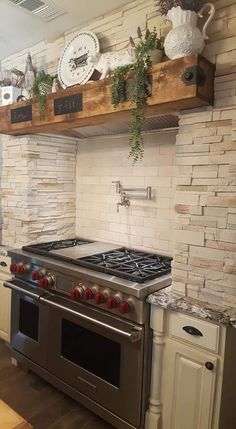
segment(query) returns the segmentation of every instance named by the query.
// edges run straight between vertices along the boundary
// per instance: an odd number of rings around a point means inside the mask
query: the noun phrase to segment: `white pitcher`
[[[166,54],[170,59],[175,59],[194,54],[199,54],[203,51],[205,44],[205,40],[208,39],[207,32],[207,28],[214,16],[215,12],[215,6],[210,3],[206,3],[198,13],[190,10],[183,10],[180,6],[171,8],[167,14],[167,20],[171,21],[173,26],[172,30],[168,34],[165,40],[164,46]],[[209,16],[201,32],[197,25],[198,18],[203,18],[203,14],[204,10],[209,8]]]

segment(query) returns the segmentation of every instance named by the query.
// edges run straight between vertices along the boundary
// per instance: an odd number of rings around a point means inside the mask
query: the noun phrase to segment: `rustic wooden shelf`
[[[109,78],[101,81],[97,81],[63,90],[47,96],[45,120],[40,120],[38,104],[36,101],[30,102],[22,102],[0,107],[0,133],[4,134],[13,135],[44,133],[75,135],[73,130],[84,126],[102,124],[110,122],[120,122],[128,118],[133,107],[132,103],[128,101],[119,105],[115,110],[111,103],[111,86]],[[161,63],[152,67],[152,95],[147,99],[146,117],[164,116],[184,110],[213,104],[214,96],[214,82],[215,66],[201,56],[195,55]]]

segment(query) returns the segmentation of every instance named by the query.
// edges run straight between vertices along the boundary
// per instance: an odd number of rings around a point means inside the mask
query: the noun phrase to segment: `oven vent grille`
[[[128,134],[130,129],[130,121],[122,121],[124,122],[112,123],[108,123],[99,125],[87,126],[75,129],[74,131],[77,133],[77,137],[82,139],[98,137],[111,136],[116,136],[124,134]],[[165,129],[177,128],[179,125],[179,120],[178,116],[172,114],[172,115],[159,116],[152,118],[145,118],[143,125],[143,132],[153,132]]]
[[[44,21],[48,22],[61,16],[67,12],[66,10],[53,4],[54,3],[48,3],[42,0],[8,0],[12,3],[25,9]]]

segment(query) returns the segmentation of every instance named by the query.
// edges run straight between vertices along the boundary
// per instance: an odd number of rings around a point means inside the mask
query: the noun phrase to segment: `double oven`
[[[122,429],[143,428],[145,412],[148,398],[149,362],[151,342],[150,333],[147,324],[139,324],[113,315],[79,302],[74,302],[67,297],[29,285],[26,281],[16,278],[6,281],[4,285],[12,290],[11,348],[16,359],[25,364],[40,375],[107,420],[116,427]]]

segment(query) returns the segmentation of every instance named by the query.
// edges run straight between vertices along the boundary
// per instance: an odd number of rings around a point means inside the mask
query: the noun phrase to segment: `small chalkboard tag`
[[[60,115],[73,113],[82,111],[83,109],[83,95],[84,94],[80,93],[78,94],[64,97],[60,98],[54,100],[54,115]]]
[[[32,105],[28,105],[28,106],[21,107],[14,109],[11,110],[11,122],[12,124],[30,121],[32,120]]]

